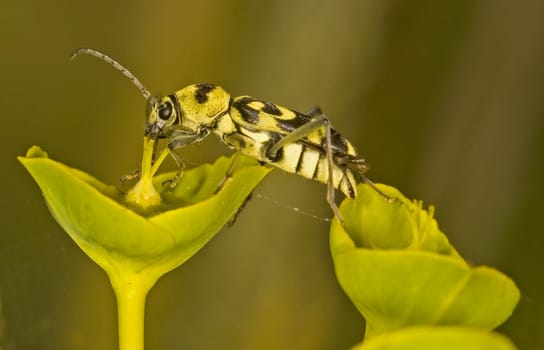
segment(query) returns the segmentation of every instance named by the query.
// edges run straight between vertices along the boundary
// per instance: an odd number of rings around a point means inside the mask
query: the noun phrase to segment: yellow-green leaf
[[[374,337],[352,348],[352,350],[514,350],[516,349],[510,340],[499,334],[482,330],[465,327],[412,327]]]
[[[498,271],[485,266],[471,267],[460,257],[441,231],[430,213],[422,209],[421,203],[409,201],[396,190],[388,186],[378,185],[379,189],[396,200],[390,201],[367,185],[360,185],[358,199],[345,201],[341,206],[345,222],[343,227],[335,220],[331,226],[331,250],[339,283],[366,320],[368,337],[409,326],[420,325],[453,325],[475,327],[488,330],[497,327],[510,316],[519,299],[519,291],[513,281]]]

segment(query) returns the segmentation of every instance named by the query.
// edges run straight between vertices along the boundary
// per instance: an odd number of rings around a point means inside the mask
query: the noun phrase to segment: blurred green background
[[[90,47],[104,51],[128,67],[156,94],[169,93],[191,83],[208,82],[220,84],[235,96],[247,94],[301,111],[320,105],[340,131],[354,143],[371,164],[370,179],[396,186],[409,196],[436,204],[439,223],[463,256],[473,263],[495,266],[516,280],[523,296],[515,315],[499,330],[510,336],[521,349],[544,349],[544,234],[542,222],[544,184],[544,1],[373,1],[363,0],[311,1],[102,1],[48,1],[24,0],[4,2],[0,16],[0,66],[3,131],[0,150],[2,156],[0,262],[0,345],[5,349],[117,349],[115,300],[105,274],[80,251],[49,215],[38,188],[15,158],[35,143],[43,147],[52,157],[93,174],[106,182],[117,183],[119,176],[139,166],[144,119],[145,101],[121,73],[91,57],[67,58],[76,47]],[[318,218],[332,216],[325,202],[325,186],[275,170],[264,182],[232,228],[226,229],[186,264],[162,278],[150,294],[147,306],[146,349],[347,349],[362,338],[363,321],[336,283],[328,249],[328,223]],[[180,153],[191,165],[204,163],[230,151],[213,138]],[[299,208],[314,216],[301,215],[292,208]]]

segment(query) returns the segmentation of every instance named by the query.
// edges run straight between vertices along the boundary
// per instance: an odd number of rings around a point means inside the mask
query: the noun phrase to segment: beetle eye
[[[164,103],[158,107],[158,115],[161,120],[169,120],[172,115],[172,107],[171,103]]]

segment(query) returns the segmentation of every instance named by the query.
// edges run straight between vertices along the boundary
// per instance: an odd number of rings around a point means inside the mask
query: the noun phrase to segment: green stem
[[[145,304],[147,294],[158,278],[150,278],[149,274],[144,272],[140,274],[122,274],[115,276],[110,275],[110,279],[117,299],[119,335],[119,350],[144,350],[144,326]]]

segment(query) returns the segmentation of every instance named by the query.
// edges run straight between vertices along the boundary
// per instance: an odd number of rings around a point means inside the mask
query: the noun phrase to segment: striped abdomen
[[[279,148],[275,153],[271,154],[270,149],[288,135],[293,135],[302,126],[314,120],[318,116],[310,116],[246,96],[234,98],[228,113],[219,118],[214,131],[227,145],[249,156],[279,168],[287,172],[301,175],[306,178],[316,180],[323,183],[328,183],[329,177],[329,168],[326,153],[325,126],[321,125]],[[358,156],[350,142],[340,135],[336,130],[331,129],[331,141],[333,186],[349,197],[356,197],[356,185],[366,170],[366,164],[363,158]]]
[[[269,163],[285,171],[297,174],[309,179],[312,179],[326,184],[329,180],[329,168],[326,154],[323,150],[317,149],[301,141],[288,144],[284,147],[276,160]],[[365,172],[366,166],[363,159],[346,154],[341,155],[333,153],[332,180],[333,187],[339,190],[349,197],[356,197],[356,192],[357,178]],[[360,168],[361,161],[364,166],[360,171],[353,169],[352,164],[358,163]]]

